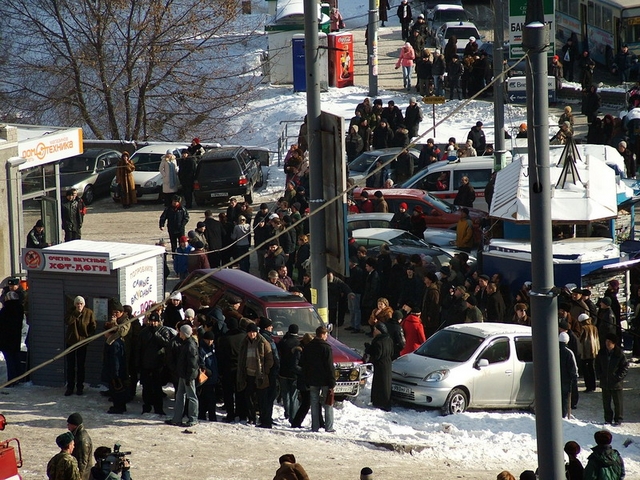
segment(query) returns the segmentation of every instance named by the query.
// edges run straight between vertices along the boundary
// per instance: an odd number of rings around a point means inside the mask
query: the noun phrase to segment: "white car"
[[[470,408],[532,408],[534,401],[534,390],[531,327],[511,324],[493,323],[474,323],[450,326],[435,333],[413,353],[407,354],[395,360],[392,365],[392,396],[398,400],[422,406],[440,408],[444,414],[462,413]]]
[[[471,22],[458,21],[456,22],[446,22],[441,25],[436,32],[436,46],[441,49],[441,52],[444,53],[444,49],[451,37],[455,35],[457,41],[456,45],[458,54],[461,58],[470,37],[474,37],[479,47],[482,45],[481,36],[476,26]]]
[[[393,213],[358,213],[356,214],[351,214],[347,216],[347,231],[351,232],[358,229],[373,228],[392,229],[391,220],[394,215]],[[450,229],[436,228],[426,228],[423,235],[423,239],[427,244],[438,246],[452,255],[456,253],[455,246],[456,234],[455,227]]]
[[[470,18],[462,5],[444,4],[438,4],[433,9],[428,12],[426,22],[427,20],[427,30],[429,35],[434,37],[438,29],[443,23],[450,22],[459,22],[461,21],[466,22],[471,21]]]
[[[189,145],[185,143],[159,143],[139,148],[131,157],[131,161],[135,164],[136,168],[133,174],[136,187],[136,191],[138,200],[162,201],[162,177],[159,172],[159,168],[162,156],[166,154],[167,150],[171,150],[178,160],[181,156],[183,151],[187,149]],[[113,200],[118,202],[116,179],[111,184],[111,192]]]

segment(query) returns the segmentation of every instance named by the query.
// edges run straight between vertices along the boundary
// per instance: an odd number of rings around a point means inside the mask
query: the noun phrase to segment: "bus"
[[[630,51],[640,56],[640,0],[556,0],[556,44],[559,51],[572,35],[577,39],[577,45],[584,50],[588,50],[595,61],[610,68],[616,55],[624,44],[628,45]]]

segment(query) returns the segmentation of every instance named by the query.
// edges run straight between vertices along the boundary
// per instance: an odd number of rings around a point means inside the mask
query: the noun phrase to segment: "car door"
[[[522,406],[531,405],[535,400],[534,385],[533,360],[532,347],[532,338],[528,336],[526,337],[517,337],[513,340],[515,347],[514,376],[512,399],[513,406]]]
[[[510,405],[514,378],[514,370],[510,339],[505,336],[493,339],[478,355],[474,364],[474,379],[470,402],[475,407],[497,407]],[[478,367],[478,362],[485,358],[489,364],[483,367]]]
[[[115,176],[116,166],[119,159],[119,156],[117,152],[109,152],[99,155],[96,170],[98,175],[96,180],[95,187],[96,194],[103,194],[107,192],[112,181]]]

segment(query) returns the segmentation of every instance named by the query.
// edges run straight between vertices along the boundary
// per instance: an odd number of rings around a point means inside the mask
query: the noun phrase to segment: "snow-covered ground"
[[[194,435],[182,434],[182,429],[165,425],[158,415],[141,416],[140,393],[124,416],[106,415],[107,401],[90,387],[83,397],[62,397],[63,390],[23,384],[15,388],[0,391],[0,411],[8,417],[9,425],[0,438],[20,437],[25,462],[21,473],[25,479],[44,478],[46,461],[57,452],[54,438],[65,429],[67,416],[74,411],[80,411],[93,438],[94,446],[121,443],[123,450],[132,450],[133,476],[136,480],[180,478],[224,479],[270,479],[277,467],[277,457],[284,453],[294,453],[313,479],[356,478],[362,466],[372,466],[377,478],[404,479],[411,477],[440,479],[449,478],[489,479],[505,468],[517,475],[523,470],[536,468],[535,416],[527,412],[475,412],[442,418],[439,413],[398,406],[389,414],[368,406],[369,393],[366,389],[355,402],[345,402],[336,408],[335,435],[288,429],[279,405],[274,415],[279,424],[271,432],[240,425],[203,423],[193,429]],[[226,143],[265,146],[275,151],[285,121],[301,121],[306,112],[306,94],[292,92],[291,87],[261,85],[250,103],[238,109],[229,131],[237,133],[226,139]],[[424,138],[435,137],[438,143],[445,143],[451,135],[461,140],[478,120],[483,120],[488,142],[493,142],[493,104],[485,101],[472,102],[461,108],[462,102],[452,101],[438,107],[436,136],[428,132]],[[583,397],[575,419],[562,421],[564,441],[575,440],[584,448],[579,458],[585,463],[593,442],[593,433],[603,427],[599,393]],[[627,479],[640,478],[640,431],[637,418],[628,417],[621,427],[612,428],[615,448],[621,451],[627,465]],[[333,89],[321,95],[323,110],[351,119],[356,106],[367,94],[367,88],[356,86],[343,89]],[[283,170],[272,163],[268,185],[261,195],[264,200],[277,198],[283,186]],[[526,121],[526,110],[520,106],[506,106],[505,115],[509,130]],[[385,102],[392,99],[404,110],[411,95],[381,90],[379,97]],[[341,7],[344,18],[357,17],[365,7],[355,2],[345,2]],[[425,105],[425,120],[419,132],[423,134],[432,126],[431,109]],[[626,402],[637,402],[638,389],[625,393]],[[550,117],[551,132],[555,131],[557,119]],[[631,374],[636,378],[640,375],[636,364]],[[297,125],[293,125],[289,134],[297,135]],[[171,391],[165,407],[173,404]]]

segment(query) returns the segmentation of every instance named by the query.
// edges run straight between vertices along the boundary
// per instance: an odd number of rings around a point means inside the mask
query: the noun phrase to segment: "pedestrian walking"
[[[137,198],[135,182],[133,173],[136,169],[135,165],[131,160],[127,151],[123,151],[120,159],[117,164],[116,173],[116,178],[121,204],[126,209],[137,203]]]
[[[189,219],[189,214],[187,209],[182,206],[181,201],[181,197],[178,195],[173,195],[171,201],[171,205],[165,208],[159,219],[159,229],[164,232],[165,224],[167,225],[167,230],[170,240],[172,253],[176,251],[180,237],[185,236],[185,229]]]
[[[330,433],[334,432],[333,423],[333,391],[336,381],[334,374],[333,356],[331,346],[327,343],[328,331],[323,325],[316,329],[316,336],[303,350],[300,362],[303,374],[310,391],[310,405],[312,417],[312,432],[318,432],[320,427],[320,406],[324,411],[324,425],[325,432]]]
[[[602,397],[605,423],[610,423],[616,426],[621,425],[623,418],[623,382],[629,367],[628,362],[622,350],[618,345],[619,340],[617,335],[611,333],[605,336],[605,348],[600,350],[596,358],[596,373],[600,380],[600,384],[602,391]],[[613,402],[613,410],[611,405]]]
[[[399,57],[394,68],[398,69],[402,68],[403,86],[406,90],[406,91],[410,91],[411,87],[411,77],[412,69],[414,64],[415,56],[415,52],[413,48],[409,42],[406,42],[403,46],[400,51]]]

